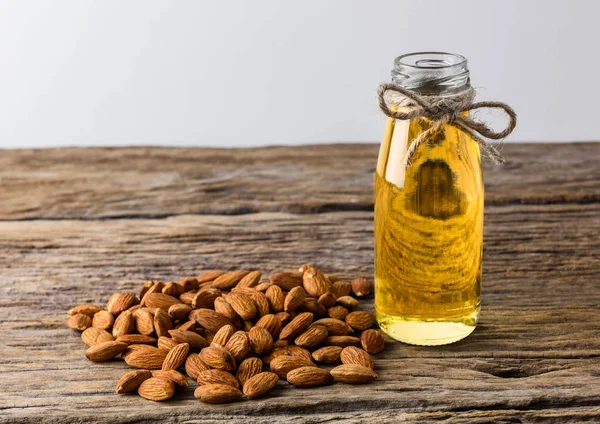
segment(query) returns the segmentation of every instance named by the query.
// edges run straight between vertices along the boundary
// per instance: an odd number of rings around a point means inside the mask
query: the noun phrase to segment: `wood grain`
[[[134,148],[128,149],[72,149],[5,151],[0,155],[0,371],[0,422],[201,422],[221,421],[256,423],[345,421],[350,422],[565,422],[600,421],[600,143],[581,144],[506,145],[503,153],[510,158],[504,169],[487,169],[483,307],[481,323],[471,337],[451,346],[428,348],[389,343],[375,361],[380,380],[366,386],[333,385],[316,389],[295,389],[282,382],[269,397],[230,405],[204,405],[193,398],[193,387],[162,404],[151,403],[136,396],[116,396],[112,390],[127,366],[121,361],[95,365],[84,358],[85,347],[77,334],[64,327],[65,311],[79,302],[104,303],[112,292],[137,288],[141,281],[152,278],[172,279],[211,268],[257,268],[267,274],[309,261],[345,278],[372,275],[373,248],[371,184],[377,146],[367,145],[251,149],[247,150]],[[372,298],[361,302],[362,308],[371,308]]]

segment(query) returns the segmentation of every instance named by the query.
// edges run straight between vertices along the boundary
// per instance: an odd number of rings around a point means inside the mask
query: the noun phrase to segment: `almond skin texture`
[[[236,363],[234,357],[228,351],[223,348],[215,346],[211,346],[203,349],[200,353],[200,359],[206,364],[212,368],[227,371],[234,371],[236,368]]]
[[[174,297],[178,297],[182,292],[183,294],[183,288],[179,285],[175,283],[171,282],[167,282],[164,286],[161,291],[161,293],[169,295]]]
[[[238,389],[229,385],[219,384],[210,384],[208,385],[200,386],[194,391],[194,396],[202,402],[215,404],[228,403],[241,400],[243,393]]]
[[[181,303],[179,299],[169,295],[161,293],[151,293],[144,296],[144,305],[149,308],[156,308],[163,309],[167,312],[172,305]]]
[[[321,325],[327,328],[328,332],[330,336],[341,336],[350,334],[353,331],[351,327],[343,321],[332,318],[323,318],[313,322],[311,326]]]
[[[238,368],[236,376],[242,386],[247,380],[260,373],[261,373],[262,369],[263,363],[260,358],[252,357],[246,359],[241,362]]]
[[[306,349],[302,347],[294,345],[290,345],[286,347],[286,351],[287,351],[289,355],[299,357],[304,359],[310,362],[312,362],[312,357],[310,352]]]
[[[349,346],[342,349],[340,356],[341,362],[344,364],[354,364],[364,366],[373,369],[374,365],[373,361],[368,353],[364,350],[360,348],[353,346]]]
[[[210,288],[200,290],[196,293],[192,300],[191,305],[193,309],[210,309],[214,308],[214,300],[222,295],[221,291],[215,288],[209,287]]]
[[[225,384],[240,389],[240,384],[236,377],[229,373],[225,371],[217,369],[210,369],[212,370],[203,371],[198,375],[197,380],[199,386],[211,384]]]
[[[358,306],[358,301],[354,298],[350,296],[342,296],[337,299],[337,303],[342,306],[349,310],[353,310],[357,308]]]
[[[135,293],[129,292],[123,293],[118,293],[111,296],[108,301],[106,306],[106,310],[115,316],[118,316],[122,312],[126,310],[130,307],[137,303],[137,298]]]
[[[88,316],[91,318],[96,313],[104,309],[100,306],[95,305],[91,304],[81,304],[69,310],[68,313],[70,315],[83,314]]]
[[[168,353],[166,350],[144,345],[137,345],[144,348],[138,348],[128,351],[124,357],[126,363],[133,367],[143,369],[161,369],[164,361]],[[135,346],[135,345],[131,345],[128,350]]]
[[[196,309],[189,313],[189,319],[196,321],[200,326],[209,330],[215,334],[222,326],[226,325],[230,325],[233,323],[228,319],[211,309],[203,308],[199,309]]]
[[[380,352],[384,349],[385,345],[385,341],[380,331],[376,330],[366,330],[361,334],[360,341],[362,348],[367,352],[372,354],[376,354]]]
[[[170,330],[169,334],[173,339],[179,343],[188,343],[191,349],[199,350],[209,345],[208,341],[203,337],[196,333],[191,331],[180,330],[176,329],[177,330]]]
[[[247,333],[240,331],[233,334],[225,346],[225,350],[232,354],[236,362],[240,362],[247,356],[251,349],[249,339]]]
[[[265,294],[261,292],[255,290],[251,296],[255,303],[257,310],[258,317],[262,317],[266,315],[270,314],[270,305],[268,300]]]
[[[325,385],[331,382],[333,379],[332,375],[326,370],[315,367],[301,367],[290,371],[287,375],[287,381],[297,387],[304,388],[316,387]]]
[[[172,397],[175,392],[175,385],[170,379],[152,377],[144,381],[138,388],[138,394],[143,398],[154,401],[163,401]]]
[[[231,325],[227,325],[220,328],[214,336],[210,344],[216,344],[224,347],[235,332],[235,327]]]
[[[275,358],[270,362],[270,367],[271,371],[277,375],[282,378],[286,378],[287,374],[291,371],[297,368],[306,367],[316,367],[316,365],[310,361],[299,357],[286,355],[282,355]]]
[[[193,353],[189,354],[185,362],[185,370],[187,375],[191,378],[195,380],[197,379],[199,374],[204,371],[210,369],[201,359],[198,354]]]
[[[257,310],[256,305],[254,301],[251,297],[246,294],[237,291],[235,292],[230,292],[227,296],[225,300],[229,303],[237,314],[244,320],[250,320],[254,319],[257,315]]]
[[[125,343],[129,345],[136,344],[153,345],[157,345],[157,339],[153,337],[148,336],[141,334],[126,334],[118,337],[116,340],[117,341]]]
[[[127,344],[119,342],[113,341],[109,341],[97,344],[90,347],[86,352],[86,358],[94,362],[103,362],[108,361],[112,359],[123,352],[128,346]]]
[[[218,277],[212,281],[212,287],[222,290],[230,290],[237,285],[238,282],[244,277],[249,274],[250,271],[242,270],[240,271],[235,271],[229,272]]]
[[[205,271],[198,276],[196,278],[198,284],[200,284],[212,281],[217,278],[224,274],[225,272],[221,270],[207,270],[209,271]]]
[[[365,278],[355,278],[351,283],[353,292],[356,296],[361,297],[366,296],[370,294],[372,290],[372,283]]]
[[[352,288],[351,283],[344,281],[337,281],[332,283],[331,292],[335,294],[337,298],[344,297],[350,295]]]
[[[370,312],[364,311],[355,311],[348,314],[345,319],[346,323],[356,331],[362,331],[368,329],[373,325],[374,321],[374,317]]]
[[[251,272],[250,272],[239,281],[236,286],[238,288],[251,288],[256,286],[260,280],[260,279],[262,275],[260,271],[253,271]]]
[[[306,291],[309,295],[313,297],[318,298],[331,290],[331,284],[329,281],[318,269],[311,267],[306,270],[303,275],[303,286]]]
[[[334,368],[330,371],[332,376],[339,382],[353,384],[358,384],[367,383],[373,381],[377,378],[377,374],[370,368],[354,364],[344,364]]]
[[[360,340],[358,337],[350,336],[330,336],[326,338],[325,344],[332,346],[339,346],[344,347],[351,346],[355,346],[360,347]]]
[[[313,359],[319,363],[328,364],[334,363],[340,361],[340,354],[344,348],[337,346],[325,346],[313,352],[312,355]]]
[[[169,316],[174,320],[181,320],[179,321],[187,320],[188,316],[192,309],[189,305],[184,304],[176,304],[169,307],[168,312]]]
[[[214,307],[215,311],[224,317],[232,321],[239,319],[238,315],[230,304],[224,299],[224,298],[220,297],[215,299],[214,303]]]
[[[113,336],[105,330],[100,329],[93,327],[89,327],[82,333],[81,337],[83,341],[86,345],[90,347],[97,344],[114,340]]]
[[[92,322],[92,326],[102,329],[107,330],[111,330],[114,323],[114,316],[110,312],[106,311],[100,311],[93,316]]]
[[[349,312],[348,309],[340,305],[335,305],[337,306],[332,307],[327,310],[327,314],[332,318],[342,320],[344,320],[346,316],[347,316]]]
[[[309,312],[305,312],[299,314],[283,328],[280,334],[279,339],[288,339],[293,338],[300,334],[310,326],[313,320],[314,315]]]
[[[159,338],[157,344],[159,348],[169,351],[179,344],[177,341],[169,337],[164,337],[164,336]]]
[[[119,315],[116,319],[113,325],[112,333],[113,337],[118,338],[119,336],[132,333],[134,329],[134,320],[133,316],[131,312],[126,310],[119,314]]]
[[[177,370],[185,361],[189,352],[189,343],[180,343],[171,349],[166,356],[163,362],[162,367],[162,371],[171,370]]]
[[[150,336],[154,334],[154,317],[150,311],[146,308],[143,308],[136,311],[133,315],[134,316],[135,328],[139,333],[145,335]]]
[[[290,291],[294,288],[302,285],[302,272],[280,272],[270,276],[269,281],[272,285],[275,285],[286,291]]]
[[[165,337],[169,336],[168,331],[173,329],[173,325],[172,320],[166,310],[160,309],[156,309],[154,316],[154,320],[153,322],[157,338],[158,337]]]
[[[142,383],[144,381],[150,378],[152,375],[151,371],[147,370],[135,370],[129,372],[125,374],[120,378],[118,382],[115,390],[117,394],[121,394],[130,393],[136,391]]]
[[[311,326],[311,327],[305,331],[295,339],[294,343],[298,346],[305,348],[311,348],[317,346],[325,341],[328,335],[328,331],[326,327],[319,325]]]
[[[259,319],[254,326],[265,328],[271,335],[274,339],[278,337],[281,331],[282,327],[281,321],[273,314],[268,314]]]
[[[181,288],[181,294],[188,291],[197,290],[199,285],[198,279],[195,277],[187,276],[189,277],[185,277],[178,281],[178,284]],[[164,289],[163,292],[164,294]]]
[[[92,319],[87,315],[80,313],[78,313],[73,315],[68,319],[66,323],[68,327],[77,331],[83,331],[87,329],[92,326]]]
[[[263,372],[254,376],[247,380],[243,386],[243,393],[250,399],[252,399],[263,395],[273,389],[277,385],[279,378],[277,375],[271,372]]]
[[[158,370],[153,372],[153,377],[167,379],[173,382],[176,386],[184,388],[188,387],[188,382],[186,377],[181,373],[173,369],[169,370]]]
[[[326,308],[331,308],[329,307],[335,306],[337,297],[333,294],[334,293],[328,292],[319,297],[318,302],[318,303],[322,305]]]
[[[284,312],[291,312],[295,310],[301,306],[306,296],[305,290],[300,286],[292,288],[285,298],[284,303]]]
[[[279,286],[273,285],[266,290],[265,295],[269,303],[271,313],[281,312],[284,308],[285,296],[282,290]]]
[[[258,355],[263,355],[269,353],[273,348],[273,338],[269,332],[265,328],[259,327],[252,327],[248,333],[248,337],[250,344],[252,350]]]

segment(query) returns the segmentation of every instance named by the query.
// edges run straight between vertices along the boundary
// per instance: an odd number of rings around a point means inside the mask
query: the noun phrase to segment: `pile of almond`
[[[384,350],[384,340],[379,330],[372,328],[375,320],[371,312],[357,310],[359,303],[351,294],[361,297],[370,294],[373,284],[363,277],[346,283],[307,264],[297,271],[276,273],[263,282],[259,271],[207,271],[196,277],[187,277],[177,282],[148,281],[143,286],[139,295],[129,292],[112,294],[105,307],[88,304],[79,305],[69,311],[68,326],[82,332],[81,338],[88,347],[86,357],[93,362],[104,362],[120,356],[129,365],[137,369],[122,376],[115,387],[118,394],[134,392],[149,400],[162,401],[172,397],[176,389],[188,387],[188,376],[198,382],[195,398],[207,403],[223,403],[259,397],[274,388],[281,377],[296,387],[313,387],[325,385],[335,380],[344,383],[368,383],[377,377],[371,355]],[[330,370],[316,365],[339,364]]]

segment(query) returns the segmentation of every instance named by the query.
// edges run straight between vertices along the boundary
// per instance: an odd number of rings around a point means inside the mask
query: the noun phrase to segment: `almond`
[[[157,343],[157,339],[153,337],[148,336],[141,334],[125,334],[117,337],[116,341],[122,342],[131,345],[135,344],[154,345]]]
[[[339,277],[335,275],[327,274],[326,277],[332,284],[340,280],[340,278]]]
[[[81,334],[81,338],[86,345],[90,347],[97,344],[110,341],[114,341],[113,336],[105,330],[93,327],[89,327]]]
[[[376,354],[382,351],[385,345],[385,341],[380,331],[378,330],[366,330],[361,334],[360,341],[362,348],[367,352],[372,354]]]
[[[311,324],[313,320],[314,315],[309,312],[305,312],[299,314],[288,324],[282,329],[279,338],[284,339],[294,338],[308,328]]]
[[[286,349],[289,354],[289,355],[299,357],[307,360],[308,361],[312,362],[312,357],[310,351],[302,347],[293,345],[290,345],[286,347]]]
[[[318,298],[322,295],[330,291],[331,287],[331,284],[327,278],[317,269],[311,267],[306,270],[303,275],[303,286],[307,293],[311,296]]]
[[[146,307],[151,308],[156,308],[163,309],[166,311],[173,305],[181,303],[179,299],[169,295],[161,293],[152,293],[144,295],[144,303]]]
[[[189,313],[189,318],[195,321],[203,327],[215,333],[224,325],[230,325],[233,323],[231,321],[213,310],[204,308],[202,309],[196,309]]]
[[[238,315],[233,308],[223,297],[219,297],[214,300],[214,307],[215,311],[231,321],[239,319]]]
[[[129,292],[123,293],[118,293],[111,296],[108,301],[106,306],[106,310],[115,316],[118,316],[122,312],[126,310],[130,307],[137,303],[137,298],[135,293]]]
[[[195,390],[194,395],[196,398],[203,402],[216,404],[227,403],[240,400],[244,394],[238,389],[229,385],[219,384],[210,384],[208,385],[200,386]]]
[[[275,285],[286,291],[290,291],[295,287],[302,286],[302,272],[280,272],[270,276],[269,281],[272,285]]]
[[[93,316],[92,322],[92,326],[98,328],[106,330],[110,330],[114,323],[114,317],[111,312],[105,311],[100,311]]]
[[[235,327],[231,325],[227,325],[220,328],[214,336],[210,344],[216,344],[224,347],[235,332]]]
[[[286,378],[287,374],[291,371],[297,368],[306,367],[316,367],[316,365],[310,361],[299,357],[287,355],[278,356],[271,360],[269,365],[272,372],[273,372],[282,378]]]
[[[186,377],[181,373],[173,369],[168,370],[158,370],[153,372],[153,377],[167,379],[173,382],[177,386],[184,388],[188,387],[188,382]]]
[[[201,372],[210,369],[201,359],[199,355],[195,353],[191,353],[193,354],[189,354],[185,362],[185,370],[188,376],[195,380]]]
[[[158,347],[165,350],[169,351],[173,348],[179,344],[177,341],[169,337],[163,336],[158,338]]]
[[[197,329],[197,323],[194,321],[187,321],[183,323],[176,328],[177,330],[188,331],[196,331]]]
[[[252,298],[244,293],[238,292],[230,292],[225,299],[232,307],[239,316],[244,320],[250,320],[256,317],[257,313],[257,309],[255,304]]]
[[[189,305],[180,303],[173,305],[168,309],[168,313],[170,317],[174,320],[181,320],[179,321],[187,320],[188,316],[192,309]]]
[[[281,312],[284,307],[285,296],[282,290],[279,286],[273,285],[266,290],[265,295],[269,303],[271,313]]]
[[[250,343],[247,334],[243,331],[239,331],[234,333],[224,347],[228,352],[232,354],[236,361],[239,362],[243,360],[247,355],[250,351]]]
[[[130,393],[136,391],[143,381],[149,379],[152,375],[151,371],[147,370],[135,370],[129,372],[125,374],[120,378],[118,382],[115,390],[117,394]]]
[[[199,350],[209,345],[208,341],[205,338],[194,332],[176,329],[177,330],[169,330],[169,334],[173,339],[179,343],[188,343],[191,350],[192,349]]]
[[[274,348],[272,352],[262,358],[265,365],[269,366],[272,360],[279,356],[290,356],[290,354],[287,349],[287,345],[286,347],[278,347]]]
[[[314,314],[315,316],[319,316],[320,314],[320,306],[323,306],[318,303],[318,300],[313,297],[306,297],[303,302],[303,303],[299,309],[298,307],[298,311],[303,312],[310,312]]]
[[[73,315],[68,319],[66,323],[69,328],[79,331],[83,331],[87,329],[92,326],[93,320],[87,315],[80,313],[78,313]]]
[[[179,298],[180,302],[188,306],[192,306],[193,300],[197,294],[195,291],[189,291],[191,292],[186,292],[180,295]],[[171,309],[171,308],[172,307],[168,308]],[[142,301],[143,303],[143,298]]]
[[[281,321],[273,314],[268,314],[259,319],[254,326],[265,328],[271,335],[274,339],[278,337],[281,331],[282,327]]]
[[[343,321],[337,319],[331,318],[323,318],[313,322],[311,326],[322,325],[326,327],[330,336],[338,336],[347,335],[352,332],[352,328],[347,324]]]
[[[260,318],[270,313],[270,305],[268,300],[265,294],[261,292],[255,290],[251,296],[255,304],[257,309],[257,313]]]
[[[336,297],[333,293],[329,292],[327,292],[319,297],[318,302],[326,308],[333,307],[336,303]]]
[[[287,381],[297,387],[306,388],[322,386],[330,383],[333,379],[332,375],[328,371],[312,366],[307,366],[294,369],[287,374]]]
[[[197,380],[199,386],[211,384],[224,384],[229,385],[236,388],[240,388],[240,384],[236,377],[225,371],[217,369],[212,369],[203,371],[198,375]]]
[[[281,321],[282,326],[287,325],[289,322],[293,317],[290,313],[286,312],[280,312],[274,315]]]
[[[197,278],[192,276],[188,276],[183,278],[179,280],[177,284],[181,289],[180,293],[178,294],[183,294],[184,292],[193,291],[198,289],[199,283]],[[164,294],[164,289],[163,292]]]
[[[273,338],[269,332],[269,331],[264,328],[254,326],[248,333],[248,338],[252,349],[256,354],[261,355],[269,353],[273,348]]]
[[[148,345],[140,344],[130,344],[132,345],[128,345],[127,349],[121,354],[122,359],[127,359],[127,356],[132,354],[134,352],[144,350],[149,350],[156,349],[156,347]],[[166,351],[165,354],[166,356]]]
[[[193,309],[198,309],[207,308],[209,309],[214,308],[215,299],[219,298],[222,294],[221,291],[215,288],[210,287],[205,289],[198,291],[194,297],[191,304]]]
[[[260,271],[253,271],[251,272],[250,272],[239,281],[236,286],[238,288],[242,288],[246,287],[251,288],[256,286],[260,280],[261,276],[262,275]]]
[[[304,300],[306,296],[306,293],[302,286],[298,286],[291,289],[285,298],[284,303],[284,311],[291,312],[295,310],[302,305]]]
[[[370,294],[372,290],[372,283],[365,278],[357,278],[351,281],[352,290],[355,295],[359,297],[366,296]]]
[[[243,386],[243,393],[250,399],[256,398],[261,396],[271,390],[277,385],[279,377],[275,374],[271,372],[261,372],[247,380]]]
[[[164,287],[164,283],[163,283],[159,281],[154,281],[153,284],[144,292],[142,289],[143,295],[141,298],[140,305],[145,306],[145,298],[148,294],[157,293],[161,293],[162,288]]]
[[[154,334],[154,316],[147,308],[143,308],[138,310],[133,314],[134,318],[135,329],[140,333],[149,336]]]
[[[142,382],[138,389],[138,394],[143,398],[154,401],[163,401],[169,399],[174,395],[175,389],[174,383],[170,379],[152,377]]]
[[[321,325],[316,325],[310,327],[295,339],[295,345],[305,348],[309,348],[314,347],[324,342],[328,335],[328,331],[327,328]]]
[[[165,337],[169,336],[168,331],[173,329],[173,325],[172,320],[168,313],[162,309],[156,309],[154,316],[154,326],[157,337]]]
[[[237,285],[238,282],[250,272],[245,270],[241,270],[239,271],[234,271],[226,273],[218,277],[212,281],[212,287],[222,290],[230,290]]]
[[[335,295],[337,299],[350,295],[351,291],[352,291],[352,287],[350,282],[342,281],[335,281],[337,282],[332,282],[331,292]]]
[[[179,297],[180,294],[184,292],[182,286],[172,282],[167,282],[164,286],[161,291],[161,293],[174,297]]]
[[[334,368],[330,371],[332,376],[338,381],[344,383],[357,384],[370,382],[376,379],[377,375],[371,368],[354,364],[344,364]]]
[[[344,348],[337,346],[325,346],[313,352],[312,355],[315,361],[325,364],[329,364],[337,362],[340,360],[340,354]]]
[[[81,304],[69,310],[68,313],[70,315],[82,314],[86,315],[91,318],[96,313],[104,309],[100,306],[95,305],[91,304]]]
[[[352,336],[328,336],[325,342],[327,345],[344,347],[349,346],[360,346],[360,339],[356,337]]]
[[[290,345],[290,341],[288,340],[278,340],[274,342],[274,348],[285,347],[289,346]]]
[[[345,307],[338,305],[331,307],[327,310],[329,317],[334,318],[340,320],[344,320],[347,315],[348,315],[349,311]]]
[[[224,274],[225,272],[221,270],[207,270],[209,271],[205,271],[199,275],[196,279],[199,285],[200,284],[210,282],[214,280]]]
[[[133,316],[131,312],[126,310],[119,314],[119,315],[116,319],[113,325],[112,333],[113,337],[117,338],[123,335],[132,333],[135,327],[134,324],[134,320]]]
[[[168,352],[166,350],[144,345],[130,345],[124,356],[125,362],[132,367],[143,369],[161,369]],[[142,347],[134,348],[132,349],[133,346],[144,346]]]
[[[337,303],[342,306],[349,310],[353,310],[357,308],[358,306],[358,301],[354,298],[350,296],[342,296],[337,299]]]
[[[113,341],[109,341],[105,342],[99,343],[88,348],[86,352],[86,356],[90,361],[97,362],[104,362],[112,359],[123,352],[128,346],[127,344],[119,342]]]
[[[344,364],[354,364],[364,366],[373,369],[374,365],[373,361],[368,353],[364,350],[360,348],[353,346],[349,346],[342,349],[340,356],[341,362]]]
[[[360,331],[368,329],[373,325],[375,319],[371,312],[364,311],[355,311],[348,314],[345,319],[345,322],[356,331]]]
[[[215,346],[210,346],[203,349],[200,353],[200,357],[202,361],[210,367],[216,369],[227,371],[234,371],[236,368],[236,362],[234,358],[230,352],[221,347]]]
[[[262,292],[264,293],[269,287],[273,285],[269,282],[261,282],[255,286],[254,289],[257,291]]]
[[[161,368],[163,371],[168,370],[177,370],[185,361],[189,352],[190,347],[188,343],[180,343],[171,349],[166,356],[164,360]]]
[[[262,371],[263,362],[259,358],[255,357],[250,357],[242,361],[238,367],[236,376],[242,386],[248,380]]]

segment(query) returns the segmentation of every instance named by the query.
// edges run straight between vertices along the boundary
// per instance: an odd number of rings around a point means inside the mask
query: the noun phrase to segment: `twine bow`
[[[389,117],[400,120],[407,120],[418,117],[424,117],[432,122],[431,127],[419,134],[411,144],[405,156],[405,163],[406,167],[410,166],[412,157],[416,149],[430,137],[440,132],[445,125],[453,126],[466,134],[479,144],[484,153],[496,164],[504,163],[505,159],[494,146],[484,140],[484,138],[496,140],[504,138],[515,129],[517,117],[516,112],[506,103],[492,101],[474,102],[475,90],[471,88],[457,94],[448,96],[421,96],[393,83],[382,83],[377,90],[378,101],[380,109]],[[505,129],[501,131],[496,131],[487,126],[484,122],[477,121],[460,113],[481,108],[502,109],[509,116],[509,121]],[[395,92],[402,95],[402,100],[393,106],[403,106],[405,112],[391,110],[385,98],[386,92]]]

